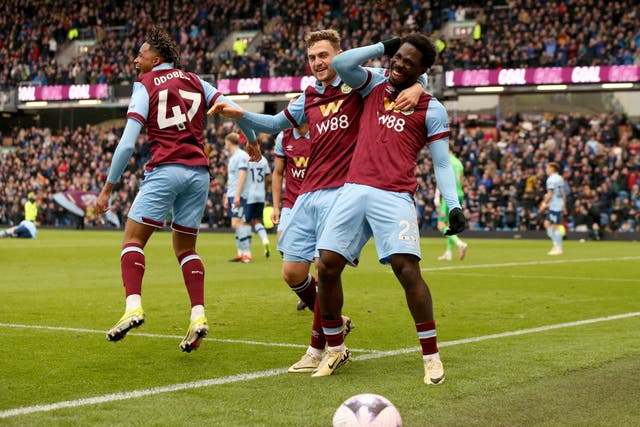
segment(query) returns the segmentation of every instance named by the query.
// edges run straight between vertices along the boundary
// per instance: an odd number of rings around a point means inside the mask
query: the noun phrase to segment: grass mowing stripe
[[[446,347],[483,341],[540,332],[589,324],[609,321],[622,319],[640,316],[640,312],[631,312],[622,314],[577,321],[531,328],[488,335],[438,343],[438,347]],[[421,348],[416,346],[411,348],[380,352],[373,354],[369,354],[356,357],[355,360],[364,360],[382,357],[399,355],[414,352]]]
[[[37,329],[51,331],[80,332],[98,334],[105,334],[105,332],[101,330],[96,330],[80,328],[59,327],[42,325],[12,324],[4,323],[0,323],[0,327],[30,329]],[[300,348],[306,349],[309,346],[299,344],[266,342],[247,340],[239,340],[225,339],[206,337],[207,341],[236,344],[256,345],[260,346],[277,347]],[[144,337],[155,338],[183,339],[183,335],[167,335],[135,332],[126,335],[130,337],[140,336]],[[366,353],[375,353],[379,350],[361,349],[353,349],[351,350]]]
[[[220,378],[210,379],[134,391],[114,393],[106,395],[34,406],[23,407],[0,411],[0,419],[40,412],[47,412],[64,408],[71,408],[136,398],[164,393],[231,383],[271,377],[287,373],[287,368],[276,369],[236,375]],[[473,343],[493,339],[503,338],[558,329],[616,320],[640,316],[640,312],[631,312],[622,314],[538,327],[463,339],[439,343],[438,347],[445,347]],[[359,361],[399,355],[417,351],[419,347],[413,347],[397,350],[367,354],[353,358]]]
[[[512,278],[534,279],[557,280],[568,280],[591,281],[597,281],[601,282],[605,280],[608,282],[640,282],[640,278],[638,279],[612,278],[608,277],[605,279],[599,277],[562,276],[550,276],[528,275],[508,275],[477,273],[469,273],[448,272],[439,274],[463,276],[470,277],[489,277]]]
[[[523,266],[534,265],[562,264],[571,263],[578,263],[601,262],[616,261],[639,260],[640,256],[631,256],[627,257],[603,258],[575,259],[554,260],[542,261],[513,262],[509,263],[487,264],[465,265],[456,264],[452,266],[442,267],[427,267],[421,268],[421,271],[435,271],[458,270],[464,269],[487,268]],[[393,271],[387,271],[387,273],[393,273]]]
[[[89,405],[125,400],[164,393],[205,387],[269,377],[282,374],[287,372],[287,368],[282,368],[232,376],[177,384],[127,392],[121,392],[69,401],[63,401],[51,404],[41,405],[11,409],[0,412],[0,418],[6,418],[14,416],[23,415],[39,412],[48,412],[59,409],[68,408],[72,408]]]

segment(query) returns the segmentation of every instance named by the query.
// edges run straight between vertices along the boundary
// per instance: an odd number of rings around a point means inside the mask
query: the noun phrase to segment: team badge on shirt
[[[344,83],[342,83],[341,88],[342,93],[348,94],[349,93],[352,91],[352,88],[346,84]]]

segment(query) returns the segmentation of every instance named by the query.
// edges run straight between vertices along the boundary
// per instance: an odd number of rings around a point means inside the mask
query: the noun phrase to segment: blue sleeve
[[[107,179],[107,182],[113,184],[117,182],[120,178],[125,169],[134,150],[135,144],[143,126],[139,121],[130,118],[128,119],[122,136],[115,150]]]
[[[439,139],[439,135],[445,135],[448,137],[450,130],[448,116],[446,109],[436,98],[432,98],[429,102],[425,122],[428,140]]]
[[[256,140],[256,135],[254,130],[258,130],[252,126],[241,120],[237,120],[238,125],[247,138],[248,141],[252,142]],[[240,107],[235,102],[227,98],[223,94],[216,99],[214,103],[223,102],[227,103],[236,107]]]
[[[305,111],[306,96],[306,92],[303,92],[293,103],[289,104],[285,110],[285,112],[288,116],[289,120],[292,124],[294,128],[298,127],[303,124],[307,122]]]
[[[212,107],[211,102],[216,93],[218,92],[216,88],[209,83],[205,81],[200,77],[199,77],[201,85],[202,85],[205,96],[205,97],[207,108]]]
[[[388,80],[386,76],[377,72],[374,72],[370,69],[365,68],[360,65],[370,59],[382,56],[384,53],[384,47],[381,42],[377,44],[351,49],[335,56],[331,62],[342,80],[348,85],[358,91],[364,96],[368,95],[375,86]]]
[[[285,155],[283,147],[283,136],[284,136],[283,132],[279,132],[277,136],[276,136],[274,152],[275,152],[276,156],[281,157],[285,157]]]
[[[370,71],[373,73],[378,74],[383,76],[387,76],[389,72],[389,69],[385,68],[373,67],[364,67],[365,69]]]
[[[139,82],[134,82],[132,94],[128,108],[127,114],[131,113],[135,113],[147,120],[149,111],[149,96],[147,91],[145,87]]]
[[[238,120],[238,124],[244,124],[254,129],[259,132],[263,132],[273,134],[288,128],[292,127],[292,123],[287,118],[284,111],[277,114],[275,116],[271,115],[254,113],[246,111],[245,112],[242,118]]]
[[[449,125],[448,116],[445,108],[437,99],[432,98],[429,103],[425,121],[428,140],[432,141],[429,146],[429,148],[433,162],[436,179],[438,187],[450,210],[456,207],[460,208],[457,192],[455,175],[449,159]]]
[[[418,77],[417,82],[420,83],[425,91],[428,89],[428,76],[426,72]]]
[[[442,196],[445,200],[450,211],[454,208],[461,208],[457,195],[456,180],[454,171],[449,159],[449,139],[445,137],[429,143],[429,148],[434,166],[434,170],[438,187]]]
[[[289,105],[286,109],[275,115],[270,115],[254,113],[246,111],[243,116],[239,121],[245,123],[257,131],[263,132],[271,134],[275,134],[285,129],[293,127],[297,127],[302,124],[307,122],[304,111],[305,99],[305,93],[303,93],[295,102]]]

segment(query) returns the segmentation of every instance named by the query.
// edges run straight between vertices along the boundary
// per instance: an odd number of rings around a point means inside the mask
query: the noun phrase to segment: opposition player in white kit
[[[553,243],[552,249],[548,253],[549,256],[561,255],[563,251],[562,243],[564,234],[562,225],[563,213],[566,213],[566,196],[564,188],[564,181],[559,172],[559,166],[556,162],[551,162],[546,165],[545,170],[547,174],[546,187],[547,191],[539,207],[541,212],[548,208],[544,224],[547,234]]]

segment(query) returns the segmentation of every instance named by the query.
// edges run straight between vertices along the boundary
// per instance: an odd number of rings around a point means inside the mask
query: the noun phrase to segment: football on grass
[[[342,403],[333,416],[333,427],[356,427],[360,426],[379,427],[398,427],[402,426],[402,420],[399,412],[389,400],[382,396],[374,394],[360,394],[351,397]]]

